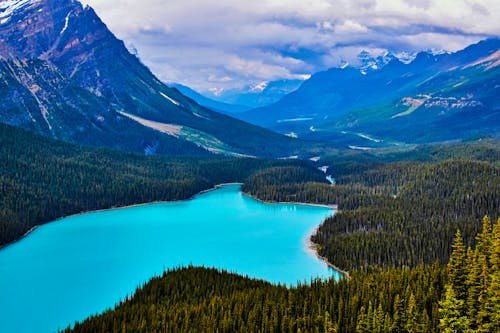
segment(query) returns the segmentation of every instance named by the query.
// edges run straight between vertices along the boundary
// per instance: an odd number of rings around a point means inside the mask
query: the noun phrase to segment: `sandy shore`
[[[306,237],[305,242],[305,250],[310,254],[325,262],[326,265],[342,274],[344,277],[349,278],[350,276],[348,272],[339,268],[328,261],[328,259],[320,255],[317,250],[318,244],[312,242],[311,237],[316,234],[321,224],[311,230]],[[248,193],[241,192],[257,201],[264,203],[271,204],[289,204],[298,205],[313,206],[327,208],[332,209],[336,211],[338,210],[338,205],[316,204],[312,203],[294,202],[283,202],[265,201],[258,198]]]
[[[313,228],[306,237],[305,241],[306,245],[306,251],[310,254],[317,257],[319,259],[323,261],[326,265],[335,270],[341,274],[346,278],[349,279],[350,275],[347,271],[341,269],[329,262],[327,258],[322,256],[319,254],[317,249],[319,245],[315,243],[311,240],[312,236],[316,234],[318,230],[321,225],[320,225]]]

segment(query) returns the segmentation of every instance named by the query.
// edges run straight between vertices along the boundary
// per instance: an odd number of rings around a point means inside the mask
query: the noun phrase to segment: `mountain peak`
[[[0,25],[4,25],[8,23],[18,12],[24,8],[30,7],[40,2],[42,0],[0,0]]]
[[[295,145],[288,138],[219,114],[202,107],[176,90],[168,87],[155,77],[152,72],[127,50],[124,43],[113,35],[90,6],[83,7],[78,1],[66,0],[0,0],[0,14],[4,21],[0,26],[0,95],[0,121],[32,130],[45,135],[84,145],[103,146],[147,153],[166,153],[180,155],[217,153],[231,155],[273,155],[278,149],[268,147],[269,140],[277,143],[285,152]]]
[[[67,44],[63,45],[64,42],[71,42],[63,38],[68,29],[73,24],[72,19],[83,16],[86,12],[78,1],[66,0],[0,0],[0,17],[3,17],[0,26],[0,34],[2,43],[4,47],[0,46],[0,54],[12,56],[18,58],[23,58],[34,59],[42,56],[46,58],[49,53],[58,53],[55,51],[62,51]],[[4,46],[8,44],[8,50]]]

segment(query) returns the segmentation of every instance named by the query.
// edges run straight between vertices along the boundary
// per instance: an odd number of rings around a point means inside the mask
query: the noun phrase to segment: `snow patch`
[[[177,101],[173,99],[167,95],[162,92],[160,92],[161,95],[172,103],[177,106],[181,106],[181,104]]]
[[[317,157],[312,157],[308,160],[314,161],[312,162],[317,162],[322,158],[319,156],[315,156]]]
[[[285,135],[292,138],[298,138],[298,136],[295,132],[291,132],[287,134],[285,134]]]
[[[322,166],[317,169],[321,171],[327,176],[324,178],[332,185],[336,184],[335,183],[335,177],[334,179],[332,175],[326,175],[326,174],[329,168],[329,166]]]
[[[331,185],[334,185],[335,183],[335,177],[334,179],[331,175],[327,175],[329,176],[326,176],[326,180],[330,182]]]
[[[416,57],[417,53],[415,52],[399,52],[401,53],[396,53],[395,55],[398,59],[400,61],[405,64],[408,64],[412,62]]]
[[[356,133],[356,135],[362,138],[373,142],[379,143],[383,140],[376,139],[366,134],[360,133]]]
[[[269,83],[270,82],[264,81],[260,83],[251,88],[250,92],[263,92],[267,87]]]
[[[8,0],[0,2],[0,24],[4,24],[8,22],[11,16],[17,11],[29,5],[32,5],[37,3],[41,1],[42,0]]]
[[[66,30],[68,28],[70,15],[71,15],[71,10],[67,15],[65,19],[65,24],[63,28],[60,33],[61,36]]]
[[[368,151],[370,151],[374,149],[369,147],[365,147],[357,146],[349,145],[348,147],[353,150]]]
[[[297,122],[313,120],[315,118],[308,118],[302,117],[304,118],[298,118],[286,119],[278,120],[277,123],[282,123],[293,122]]]

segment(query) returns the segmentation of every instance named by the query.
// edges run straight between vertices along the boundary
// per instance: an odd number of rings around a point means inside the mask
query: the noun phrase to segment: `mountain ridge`
[[[343,140],[341,132],[348,131],[377,135],[384,139],[406,142],[429,142],[462,139],[481,132],[479,127],[467,128],[467,124],[474,126],[489,125],[483,132],[495,135],[499,132],[491,121],[498,118],[495,106],[499,106],[498,95],[498,51],[500,47],[500,38],[491,38],[454,53],[433,54],[426,52],[419,52],[411,63],[405,64],[395,57],[382,68],[364,73],[352,67],[334,68],[315,74],[297,90],[269,107],[251,110],[237,116],[242,119],[286,134],[292,132],[300,138],[322,140]],[[449,114],[454,111],[450,103],[440,103],[447,98],[454,98],[461,104],[460,109],[480,109],[482,120],[469,123],[471,114],[458,112],[450,124],[457,127],[449,129],[447,135],[439,135],[438,131],[446,128],[446,123],[441,120],[440,113]],[[415,126],[429,126],[433,133],[427,137],[421,130],[416,136],[404,134],[413,126],[410,125],[399,131],[401,117]],[[411,99],[418,100],[421,96],[430,96],[438,101],[433,107],[435,112],[425,117],[428,104],[423,103],[401,107]],[[488,111],[492,117],[489,123],[482,121],[488,117]],[[463,135],[455,135],[458,130],[463,131]],[[417,122],[416,115],[421,115]]]
[[[183,155],[205,155],[216,153],[238,156],[244,155],[259,156],[286,156],[294,152],[300,144],[280,135],[209,110],[159,81],[148,68],[143,65],[137,57],[129,53],[123,42],[117,39],[89,6],[83,7],[78,1],[60,0],[2,0],[0,4],[0,15],[3,19],[0,29],[0,68],[1,82],[0,117],[1,121],[46,135],[79,144],[94,146],[102,146],[138,152]],[[143,125],[147,122],[154,122],[170,126],[180,126],[180,133],[166,133],[154,127]],[[125,117],[124,113],[132,115],[137,118]]]

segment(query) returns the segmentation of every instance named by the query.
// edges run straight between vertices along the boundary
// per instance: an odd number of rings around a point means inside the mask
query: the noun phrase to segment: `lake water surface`
[[[136,287],[167,269],[191,264],[220,268],[278,283],[293,284],[316,277],[340,277],[339,273],[331,269],[307,250],[306,239],[311,230],[335,212],[329,208],[288,204],[264,204],[240,193],[240,185],[226,185],[215,190],[201,194],[188,201],[154,204],[92,213],[69,217],[39,228],[22,240],[0,251],[0,331],[5,332],[52,332],[113,306],[128,295],[132,295]]]

